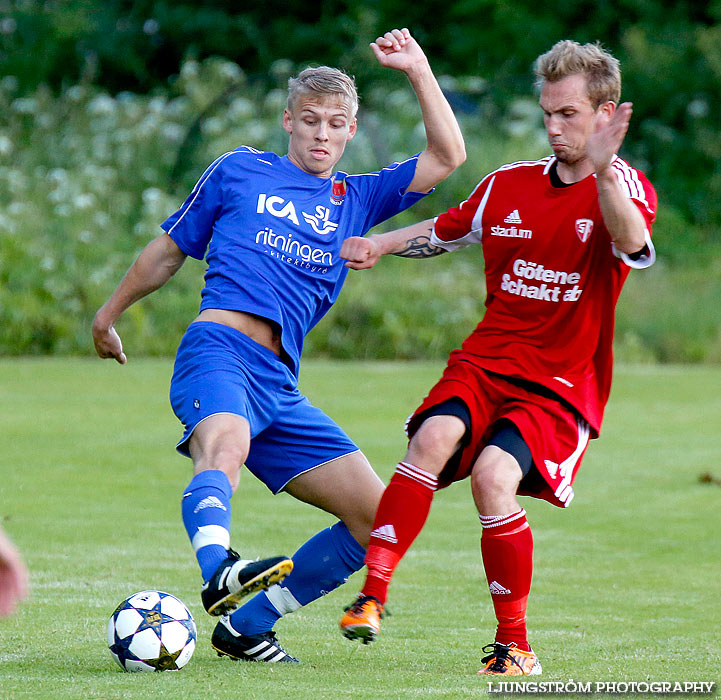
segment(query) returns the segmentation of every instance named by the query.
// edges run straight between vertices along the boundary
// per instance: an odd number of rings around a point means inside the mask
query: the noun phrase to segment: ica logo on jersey
[[[271,196],[261,193],[258,197],[257,209],[255,210],[260,214],[266,212],[278,218],[289,218],[294,224],[299,225],[299,221],[297,216],[295,207],[291,201],[287,201],[280,197],[276,196]]]
[[[278,218],[287,218],[299,227],[301,225],[293,202],[274,195],[270,196],[261,192],[258,197],[256,212],[260,214],[267,213]],[[301,212],[306,223],[310,224],[311,228],[318,234],[325,235],[334,232],[337,228],[338,224],[329,220],[330,216],[330,209],[319,205],[313,214]]]

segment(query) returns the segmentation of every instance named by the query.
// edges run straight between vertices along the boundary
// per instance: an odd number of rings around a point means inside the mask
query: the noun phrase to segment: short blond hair
[[[600,43],[581,45],[573,40],[563,40],[558,42],[547,52],[537,58],[534,67],[537,88],[542,88],[545,82],[555,82],[571,75],[582,74],[586,75],[588,97],[595,110],[604,102],[611,101],[618,104],[621,92],[621,74],[619,61],[602,47]]]
[[[355,117],[358,107],[358,96],[354,78],[339,69],[326,66],[309,67],[300,72],[297,77],[288,79],[288,94],[287,107],[291,112],[299,96],[313,94],[320,97],[331,96],[339,96],[346,102],[349,108],[351,118]]]

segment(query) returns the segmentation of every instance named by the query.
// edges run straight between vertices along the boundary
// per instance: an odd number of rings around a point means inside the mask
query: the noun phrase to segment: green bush
[[[220,154],[243,143],[284,153],[288,138],[280,126],[287,77],[295,68],[284,60],[271,68],[276,88],[264,92],[252,84],[237,65],[222,59],[185,62],[173,89],[144,96],[125,92],[113,96],[84,83],[68,87],[56,96],[43,87],[24,97],[12,77],[0,79],[0,354],[91,353],[90,325],[96,309],[105,301],[137,254],[160,230],[157,225],[178,207],[206,166]],[[309,336],[308,352],[338,357],[439,358],[461,342],[481,317],[484,292],[480,250],[474,249],[425,261],[386,259],[373,272],[352,273],[338,305]],[[711,264],[713,250],[706,236],[689,227],[679,212],[662,208],[655,232],[661,258],[656,270],[633,274],[619,317],[619,352],[667,361],[720,361],[719,270]],[[385,225],[388,229],[435,215],[464,199],[482,175],[505,162],[542,156],[547,150],[536,105],[529,98],[512,102],[503,120],[488,112],[461,116],[469,160],[429,197]],[[425,142],[418,106],[402,75],[391,93],[379,87],[363,97],[357,136],[339,167],[351,172],[369,171],[420,150]],[[171,355],[185,327],[197,309],[204,265],[191,260],[165,288],[130,308],[118,326],[130,354]],[[474,89],[472,84],[444,79],[447,89]]]

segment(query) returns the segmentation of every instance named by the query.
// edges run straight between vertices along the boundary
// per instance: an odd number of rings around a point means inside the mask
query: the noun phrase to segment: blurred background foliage
[[[89,353],[89,322],[140,249],[159,232],[158,224],[178,206],[205,167],[218,155],[242,143],[285,153],[288,136],[279,128],[288,77],[308,63],[338,65],[356,76],[362,98],[358,134],[340,165],[349,172],[371,170],[421,149],[424,142],[419,110],[405,77],[378,67],[367,44],[388,27],[408,26],[426,51],[462,123],[469,160],[427,199],[392,222],[393,227],[431,216],[462,200],[485,173],[506,161],[540,157],[549,152],[533,90],[532,61],[560,38],[601,42],[621,60],[624,73],[623,98],[634,102],[634,118],[621,155],[646,172],[659,192],[659,219],[654,231],[660,259],[652,269],[632,275],[619,305],[617,355],[636,361],[721,362],[721,249],[716,232],[721,220],[721,1],[598,0],[546,5],[530,0],[429,0],[412,4],[381,0],[360,3],[279,1],[240,3],[220,1],[0,0],[0,354]],[[308,351],[342,357],[441,357],[460,342],[480,318],[484,291],[478,249],[422,262],[386,259],[373,272],[351,274],[340,303],[308,338]],[[131,354],[170,354],[197,306],[204,265],[189,261],[173,283],[129,310],[119,327]]]

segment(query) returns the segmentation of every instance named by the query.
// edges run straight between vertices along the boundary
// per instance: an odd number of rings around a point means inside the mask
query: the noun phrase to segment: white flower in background
[[[252,102],[246,98],[242,97],[236,97],[231,103],[227,112],[229,119],[233,120],[252,117],[255,112],[255,108]]]
[[[19,114],[34,114],[37,108],[37,100],[34,98],[16,98],[11,104],[11,109]]]
[[[170,122],[163,125],[162,129],[162,133],[166,140],[172,143],[181,143],[185,136],[185,129],[178,124]]]
[[[73,200],[73,204],[76,209],[83,210],[88,209],[94,206],[96,202],[96,197],[91,193],[82,193],[75,196]]]
[[[0,81],[0,90],[11,93],[16,91],[18,88],[18,80],[16,76],[8,75],[3,77]]]
[[[5,231],[11,233],[15,233],[16,229],[16,222],[12,219],[6,216],[0,212],[0,231]]]
[[[218,117],[212,117],[207,119],[203,123],[202,128],[202,132],[207,135],[217,135],[221,134],[225,130],[225,126],[223,120]]]
[[[13,34],[17,29],[17,23],[15,19],[11,17],[7,17],[0,20],[0,34],[7,35]]]
[[[162,191],[159,188],[153,187],[144,190],[142,194],[143,203],[149,206],[152,206],[162,201],[163,195]]]
[[[52,183],[59,184],[63,184],[68,182],[69,180],[68,174],[66,170],[62,168],[54,168],[49,172],[47,177]]]
[[[238,65],[229,61],[225,61],[219,67],[219,75],[224,78],[232,80],[234,82],[239,82],[243,77],[243,72]]]
[[[114,114],[116,108],[116,103],[109,95],[102,94],[93,98],[87,105],[87,111],[91,114],[99,116]]]
[[[143,31],[145,34],[150,36],[155,34],[159,31],[160,25],[158,21],[152,18],[145,21],[143,25]]]
[[[185,62],[181,67],[180,76],[181,78],[186,79],[193,78],[197,76],[199,71],[199,62],[190,60]]]
[[[148,103],[148,108],[149,112],[157,114],[161,114],[165,111],[166,105],[166,99],[159,97],[153,97]]]
[[[86,90],[84,86],[80,85],[74,85],[67,89],[65,94],[70,101],[74,102],[78,102],[82,100],[86,95]]]

